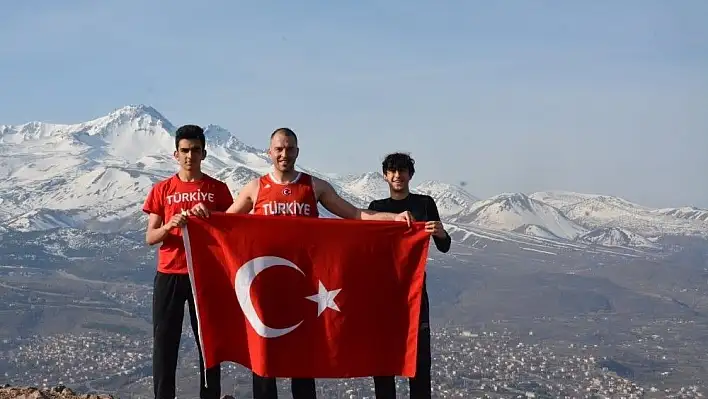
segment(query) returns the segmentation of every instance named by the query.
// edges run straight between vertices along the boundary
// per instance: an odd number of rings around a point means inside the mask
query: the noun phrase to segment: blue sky
[[[6,3],[0,16],[0,124],[18,124],[33,120],[70,123],[96,118],[126,104],[151,104],[175,124],[222,124],[251,145],[266,147],[269,133],[276,127],[291,126],[300,135],[301,164],[339,173],[377,170],[385,152],[410,151],[419,164],[417,180],[438,179],[454,183],[465,181],[470,192],[481,197],[507,192],[559,189],[610,194],[652,206],[708,205],[708,2],[701,0],[662,1],[644,0],[567,2],[561,1],[363,1],[349,2],[301,1],[239,2],[229,1],[46,1]]]

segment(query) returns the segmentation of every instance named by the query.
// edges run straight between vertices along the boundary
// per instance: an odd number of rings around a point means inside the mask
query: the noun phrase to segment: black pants
[[[277,391],[276,378],[268,377],[262,377],[252,372],[253,378],[253,399],[278,399]],[[315,380],[312,378],[293,378],[291,381],[291,390],[293,399],[316,399],[316,391]]]
[[[196,312],[189,277],[185,274],[168,274],[157,272],[154,282],[153,305],[153,331],[154,335],[153,350],[153,370],[154,392],[156,399],[174,399],[176,388],[176,371],[184,313],[184,303],[188,302],[191,325],[196,340],[199,356],[200,378],[200,399],[219,399],[221,391],[220,380],[220,366],[216,366],[206,371],[207,388],[204,381],[205,377],[204,366],[199,339]]]
[[[424,283],[423,290],[423,294],[421,302],[420,323],[418,334],[416,372],[415,377],[409,378],[410,399],[431,399],[431,344],[429,320],[429,304],[427,290]],[[396,395],[395,376],[374,376],[375,394],[377,399],[395,399]]]

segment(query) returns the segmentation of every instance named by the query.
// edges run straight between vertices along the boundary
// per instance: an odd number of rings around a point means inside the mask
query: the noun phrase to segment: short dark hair
[[[178,128],[175,134],[175,145],[178,150],[179,148],[179,143],[182,139],[193,140],[198,139],[202,145],[202,149],[205,149],[205,136],[204,131],[201,127],[196,125],[188,124],[189,125],[184,125]]]
[[[415,166],[414,168],[415,161],[409,154],[398,152],[387,155],[384,159],[382,163],[382,171],[384,175],[389,171],[398,171],[407,170],[412,177],[415,172]]]
[[[285,127],[284,127],[276,129],[271,135],[270,137],[271,141],[275,135],[279,133],[283,134],[287,137],[291,137],[295,139],[296,143],[296,145],[298,141],[297,136],[294,131],[289,128]]]

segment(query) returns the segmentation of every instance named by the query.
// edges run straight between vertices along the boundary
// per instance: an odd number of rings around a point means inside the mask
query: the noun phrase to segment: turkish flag
[[[201,344],[206,368],[228,361],[243,365],[261,376],[282,377],[343,378],[383,375],[415,376],[417,339],[423,280],[429,245],[429,233],[424,232],[424,223],[387,222],[279,216],[246,215],[213,213],[208,219],[189,217],[183,236],[198,316]]]

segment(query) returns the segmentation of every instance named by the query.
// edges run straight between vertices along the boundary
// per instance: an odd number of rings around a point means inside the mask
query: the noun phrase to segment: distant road
[[[0,265],[0,269],[5,269],[22,270],[27,271],[34,270],[53,273],[59,276],[67,279],[89,283],[98,284],[118,284],[130,287],[151,288],[150,285],[130,283],[126,282],[117,282],[111,281],[95,280],[83,278],[68,272],[64,270],[51,270],[33,267],[23,266],[18,266]]]
[[[85,279],[70,273],[63,270],[58,270],[54,272],[63,278],[79,281],[90,283],[101,284],[119,284],[127,286],[131,286],[143,288],[152,288],[148,285],[144,285],[131,283],[121,282],[116,282],[97,280]]]

